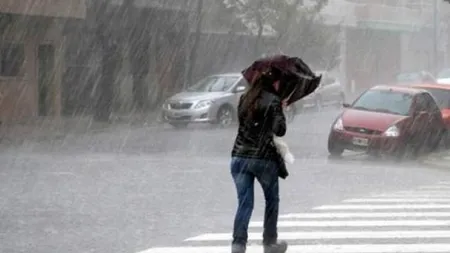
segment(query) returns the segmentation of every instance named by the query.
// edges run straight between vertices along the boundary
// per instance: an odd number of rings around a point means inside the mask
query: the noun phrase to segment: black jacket
[[[280,177],[286,178],[288,174],[283,159],[277,150],[273,140],[274,135],[281,137],[285,135],[286,131],[286,120],[282,110],[280,98],[276,95],[267,91],[263,91],[260,97],[258,105],[251,118],[245,118],[246,114],[247,108],[242,108],[242,101],[243,97],[242,95],[239,102],[238,111],[239,127],[238,132],[232,151],[232,156],[238,157],[262,159],[273,161],[278,163]]]

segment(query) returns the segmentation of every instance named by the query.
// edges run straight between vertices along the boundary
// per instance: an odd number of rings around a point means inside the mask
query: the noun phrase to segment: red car
[[[402,86],[390,86],[380,85],[369,89],[362,94],[350,105],[344,103],[344,110],[333,123],[328,140],[328,150],[331,155],[338,156],[342,154],[344,150],[365,151],[371,154],[390,154],[400,158],[407,154],[417,155],[422,151],[431,151],[437,148],[445,132],[445,125],[440,110],[432,96],[426,90]]]
[[[427,91],[432,95],[440,109],[445,123],[446,123],[447,128],[450,129],[450,85],[440,84],[417,84],[410,87],[422,89]]]
[[[450,148],[450,85],[444,84],[419,84],[411,86],[414,88],[419,88],[428,91],[432,95],[440,109],[445,124],[447,128],[445,139],[443,141],[444,147],[448,149]]]

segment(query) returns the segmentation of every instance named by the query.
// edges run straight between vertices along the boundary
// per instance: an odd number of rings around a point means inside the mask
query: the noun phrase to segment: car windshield
[[[237,76],[210,76],[203,79],[196,84],[192,86],[187,89],[188,91],[197,92],[221,92],[226,91],[232,87],[236,82],[240,78]]]
[[[353,109],[364,110],[370,111],[387,113],[407,116],[408,115],[412,101],[412,96],[411,94],[388,90],[369,90],[363,94],[360,98],[356,100],[352,106]]]
[[[450,78],[450,69],[445,69],[441,71],[440,71],[438,75],[438,78]]]
[[[423,88],[428,91],[429,91],[435,100],[440,109],[450,108],[450,90],[445,89],[431,88]]]

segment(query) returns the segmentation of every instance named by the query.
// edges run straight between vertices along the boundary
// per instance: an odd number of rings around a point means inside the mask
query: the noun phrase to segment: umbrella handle
[[[293,88],[293,90],[286,99],[289,100],[294,93],[297,89],[296,87],[294,90]]]
[[[285,98],[281,101],[286,101],[286,104],[289,105],[291,105],[287,102],[289,101],[291,97],[297,89],[298,88],[294,88],[290,94]]]

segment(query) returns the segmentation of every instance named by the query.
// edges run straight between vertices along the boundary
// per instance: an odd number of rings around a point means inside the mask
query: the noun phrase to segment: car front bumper
[[[342,148],[347,150],[360,151],[373,152],[373,151],[387,154],[398,151],[402,147],[404,142],[401,137],[394,137],[378,135],[374,135],[362,134],[354,132],[347,131],[331,130],[329,137],[329,142]]]
[[[163,122],[170,123],[206,123],[215,121],[215,116],[214,111],[212,107],[206,107],[199,109],[191,109],[179,110],[169,109],[163,108],[161,112],[161,117]]]

